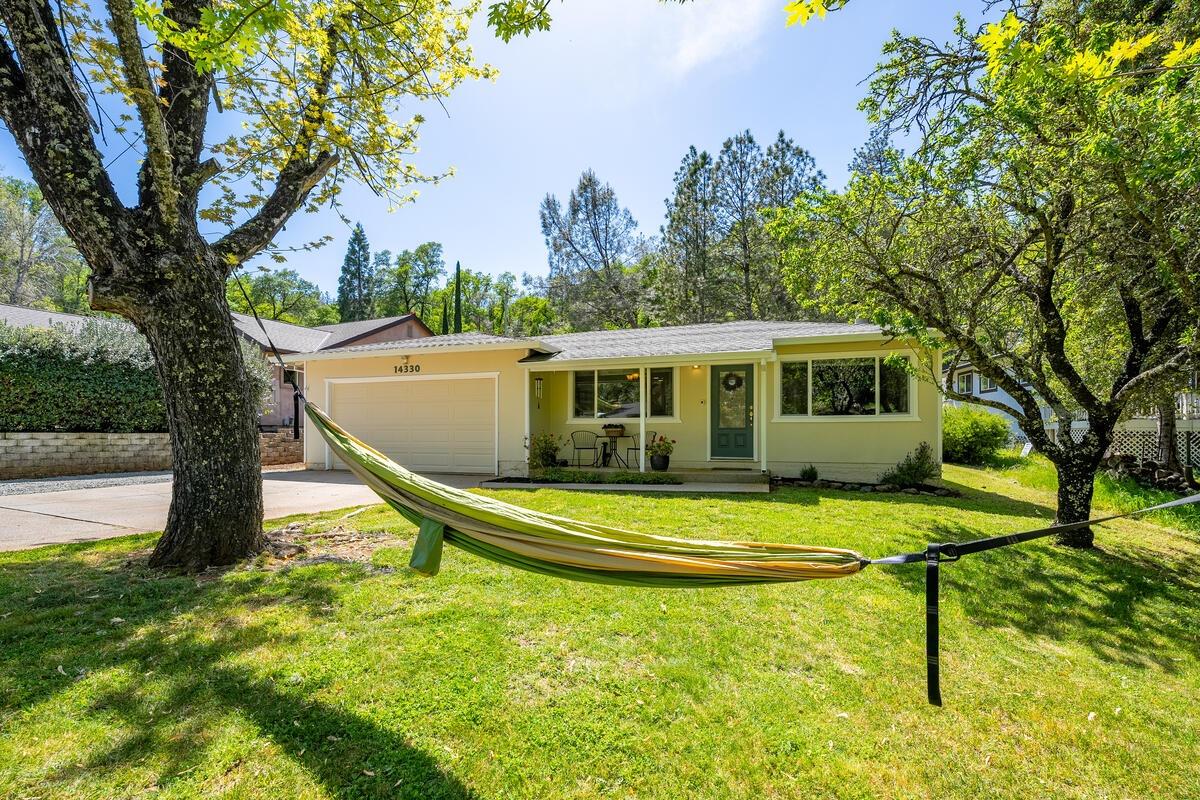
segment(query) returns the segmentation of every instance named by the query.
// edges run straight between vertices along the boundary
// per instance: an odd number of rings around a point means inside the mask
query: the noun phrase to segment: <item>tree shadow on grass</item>
[[[1200,650],[1200,641],[1195,633],[1200,614],[1200,561],[1188,554],[1166,566],[1155,552],[1136,550],[1120,554],[1099,548],[1080,550],[1062,547],[1043,540],[978,554],[942,565],[942,601],[960,606],[968,620],[983,627],[1009,629],[1031,636],[1082,642],[1102,660],[1137,668],[1156,667],[1174,674]],[[997,534],[960,525],[942,524],[931,532],[931,541],[963,541]],[[925,591],[924,563],[889,568],[901,585],[917,595]],[[943,614],[943,633],[950,629]]]
[[[61,693],[74,691],[77,680],[98,680],[87,708],[69,712],[76,725],[113,725],[127,732],[80,763],[39,774],[34,788],[70,791],[81,778],[152,765],[160,789],[180,781],[222,779],[205,768],[220,767],[231,745],[223,741],[221,754],[213,755],[211,733],[235,714],[335,797],[468,798],[475,796],[430,754],[406,741],[404,734],[326,701],[312,699],[324,682],[306,675],[264,675],[246,664],[257,646],[300,645],[298,634],[280,627],[278,614],[262,623],[255,616],[269,605],[285,604],[298,621],[326,617],[338,601],[339,590],[369,574],[363,566],[327,565],[273,573],[255,572],[233,575],[230,580],[207,580],[154,573],[138,563],[121,566],[118,559],[90,557],[88,547],[73,547],[53,557],[0,565],[0,613],[12,611],[0,624],[0,710],[29,710]],[[202,613],[207,624],[198,628],[189,616]],[[240,759],[225,765],[227,774],[240,770]],[[17,713],[0,730],[20,723]]]

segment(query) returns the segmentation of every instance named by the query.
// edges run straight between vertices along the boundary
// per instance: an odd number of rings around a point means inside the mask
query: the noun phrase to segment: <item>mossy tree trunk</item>
[[[173,455],[172,501],[165,530],[151,558],[151,565],[197,571],[209,566],[230,564],[261,549],[262,492],[256,402],[225,299],[223,275],[203,250],[183,257],[172,255],[161,258],[165,265],[188,261],[191,268],[178,273],[187,276],[158,292],[152,304],[133,304],[130,315],[149,340],[164,393]],[[93,303],[103,306],[105,299],[96,281],[93,285]]]

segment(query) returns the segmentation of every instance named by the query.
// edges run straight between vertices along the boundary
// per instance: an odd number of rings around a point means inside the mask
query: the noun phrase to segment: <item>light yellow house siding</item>
[[[520,475],[526,472],[525,438],[525,367],[516,362],[528,353],[522,349],[418,354],[407,356],[385,356],[357,358],[314,359],[305,363],[305,395],[324,409],[329,406],[330,391],[333,397],[333,412],[336,420],[336,383],[330,379],[349,378],[382,378],[399,382],[435,379],[439,376],[495,373],[497,382],[497,455],[500,475]],[[305,435],[305,462],[308,467],[322,469],[326,467],[326,447],[319,436]],[[396,374],[396,367],[420,368],[419,373]]]
[[[778,416],[776,389],[779,360],[797,357],[868,356],[906,349],[903,344],[843,343],[780,346],[773,358],[720,356],[721,363],[751,363],[755,370],[755,458],[731,461],[709,459],[709,407],[710,365],[666,362],[614,363],[612,367],[634,369],[652,364],[676,368],[676,419],[647,419],[646,428],[677,441],[671,461],[672,468],[761,467],[765,446],[766,468],[774,474],[793,476],[810,463],[816,467],[821,477],[837,480],[872,481],[924,441],[940,455],[940,396],[933,384],[913,379],[914,412],[899,419],[882,416],[847,418],[818,417],[791,421]],[[603,420],[570,420],[570,370],[518,363],[528,352],[524,349],[410,354],[406,364],[421,367],[418,375],[395,373],[406,362],[399,356],[313,359],[305,365],[306,394],[319,405],[327,405],[327,387],[333,386],[336,419],[336,385],[330,378],[383,378],[400,381],[458,374],[496,374],[497,386],[497,458],[500,475],[526,474],[525,432],[558,434],[564,441],[559,457],[569,459],[572,451],[567,440],[573,430],[600,432]],[[319,437],[307,436],[304,459],[311,468],[325,468],[325,448]],[[638,432],[637,418],[621,420],[630,434]],[[536,378],[542,378],[541,399],[536,398]],[[622,456],[631,440],[621,440]]]

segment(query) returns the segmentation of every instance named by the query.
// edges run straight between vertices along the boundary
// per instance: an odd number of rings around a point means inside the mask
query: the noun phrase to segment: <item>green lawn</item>
[[[506,569],[450,548],[438,578],[421,578],[403,569],[413,529],[379,507],[346,519],[326,514],[309,531],[337,526],[382,534],[351,546],[369,563],[325,563],[287,568],[269,561],[202,579],[158,575],[143,565],[150,536],[0,555],[0,798],[146,797],[665,798],[1087,798],[1200,797],[1200,536],[1144,522],[1119,522],[1100,527],[1096,551],[1068,553],[1043,542],[977,556],[944,568],[943,627],[945,709],[924,703],[922,568],[878,568],[837,581],[732,589],[682,590],[630,589],[571,583]],[[1051,495],[1000,471],[946,469],[964,498],[889,496],[814,490],[708,498],[549,491],[496,494],[541,509],[684,536],[724,536],[849,546],[873,556],[920,548],[927,539],[966,538],[1024,529],[1049,520]],[[325,544],[346,556],[340,536]]]

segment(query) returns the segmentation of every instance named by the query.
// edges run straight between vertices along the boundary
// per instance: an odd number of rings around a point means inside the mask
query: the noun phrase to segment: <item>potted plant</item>
[[[649,456],[652,469],[656,471],[662,471],[668,469],[669,465],[670,456],[673,451],[676,441],[660,435],[646,445],[646,451]]]
[[[625,435],[625,428],[624,424],[614,423],[610,423],[602,426],[603,433],[607,436],[617,438]]]

